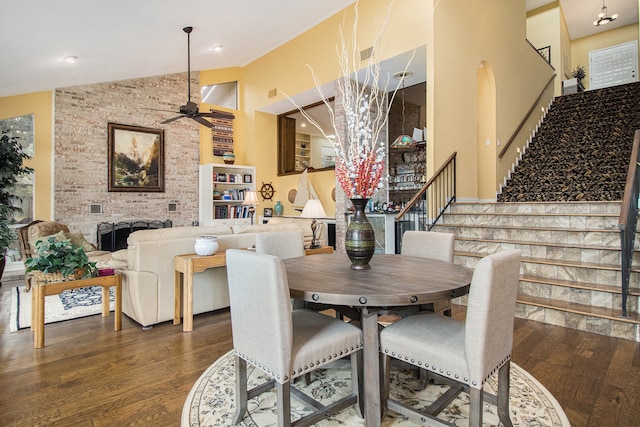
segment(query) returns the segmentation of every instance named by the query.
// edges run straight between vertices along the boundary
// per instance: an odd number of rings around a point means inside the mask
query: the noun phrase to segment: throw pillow
[[[128,250],[126,249],[123,249],[116,251],[111,254],[112,258],[116,260],[123,261],[127,261],[128,254]]]
[[[76,245],[82,248],[85,252],[91,252],[96,250],[95,246],[88,242],[80,232],[70,232],[65,234],[66,238],[70,240],[72,244]]]
[[[45,241],[49,238],[53,237],[56,241],[60,241],[68,239],[66,238],[64,230],[62,230],[56,233],[44,236],[38,237],[29,241],[29,244],[33,251],[35,251],[35,246],[36,242],[41,241]]]

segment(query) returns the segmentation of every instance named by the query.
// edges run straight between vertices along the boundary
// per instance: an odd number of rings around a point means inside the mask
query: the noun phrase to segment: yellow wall
[[[276,166],[277,162],[277,115],[259,112],[274,103],[287,98],[283,94],[294,96],[315,87],[307,63],[313,68],[322,83],[331,82],[339,76],[339,66],[335,50],[339,40],[339,29],[344,17],[346,38],[350,37],[354,15],[352,6],[345,13],[341,12],[326,20],[289,42],[249,64],[243,69],[244,91],[244,113],[246,123],[243,159],[257,167],[258,188],[262,182],[272,182],[276,192],[272,205],[278,200],[282,201],[285,215],[297,214],[287,200],[289,190],[298,186],[298,175],[277,176]],[[401,0],[394,3],[379,56],[383,60],[424,44],[428,14],[427,2],[419,0]],[[377,30],[381,27],[389,2],[384,0],[369,0],[360,4],[357,34],[360,50],[371,46]],[[309,180],[315,188],[328,216],[334,216],[335,204],[331,198],[331,191],[336,185],[334,171],[309,173]],[[271,89],[278,89],[278,96],[269,99],[268,93]],[[406,28],[411,28],[411,35],[407,37]],[[270,207],[268,200],[263,207]],[[288,109],[294,109],[292,104]]]
[[[568,39],[568,32],[558,0],[546,5],[528,12],[527,11],[526,30],[526,36],[535,48],[542,48],[550,45],[551,55],[551,64],[556,70],[559,75],[554,84],[554,90],[557,95],[561,94],[563,75],[565,71],[570,71],[565,67],[569,67],[570,46],[564,41]]]
[[[7,97],[0,97],[0,120],[30,114],[34,114],[34,133],[35,139],[34,156],[24,163],[28,166],[34,168],[35,172],[34,207],[34,218],[43,220],[48,219],[53,219],[52,184],[52,167],[53,145],[52,131],[53,127],[53,92],[39,92]]]
[[[596,50],[635,40],[638,40],[638,30],[639,28],[637,24],[634,24],[603,32],[595,35],[574,40],[571,45],[571,69],[581,65],[585,67],[586,77],[583,81],[585,88],[589,89],[590,76],[589,67],[589,51]]]
[[[477,164],[478,152],[478,123],[480,119],[477,109],[478,80],[477,75],[479,66],[485,61],[493,71],[496,84],[496,140],[490,142],[492,146],[507,141],[544,87],[554,71],[526,41],[525,3],[509,1],[488,2],[461,0],[452,0],[438,3],[434,11],[434,55],[427,58],[433,65],[433,71],[429,68],[429,83],[434,87],[433,97],[428,96],[428,158],[432,159],[436,167],[457,150],[458,190],[458,199],[479,199],[477,180],[479,172]],[[495,175],[493,179],[495,187],[494,193],[504,177]]]

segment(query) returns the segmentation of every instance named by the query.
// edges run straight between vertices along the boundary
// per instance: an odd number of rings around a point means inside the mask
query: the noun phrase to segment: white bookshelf
[[[199,224],[204,226],[225,223],[251,222],[247,214],[248,206],[242,206],[245,191],[256,191],[256,178],[254,166],[249,166],[213,163],[200,165],[199,176]],[[213,193],[216,188],[220,194],[220,199],[216,200]],[[229,195],[229,199],[224,199],[225,195]]]

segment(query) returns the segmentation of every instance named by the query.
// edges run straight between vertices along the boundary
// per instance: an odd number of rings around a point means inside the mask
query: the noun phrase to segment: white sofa
[[[122,301],[123,313],[144,327],[174,319],[174,259],[176,255],[194,253],[195,238],[201,235],[210,234],[218,236],[219,250],[225,250],[231,248],[247,248],[255,245],[255,233],[273,230],[303,229],[305,236],[305,245],[309,244],[311,240],[310,220],[296,219],[276,224],[252,225],[225,225],[194,227],[181,227],[135,231],[128,238],[128,248],[112,254],[115,261],[111,263],[122,276]],[[195,314],[221,309],[229,306],[226,268],[213,268],[194,275],[194,287],[193,310]],[[321,242],[327,241],[321,232]]]

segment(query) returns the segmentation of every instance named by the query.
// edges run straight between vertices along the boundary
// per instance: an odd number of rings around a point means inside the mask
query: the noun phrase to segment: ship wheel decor
[[[273,185],[270,183],[264,183],[263,181],[260,191],[261,197],[262,195],[263,200],[272,200],[274,193],[275,193]]]

